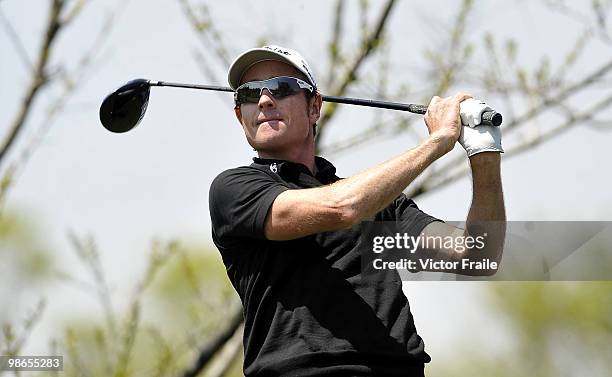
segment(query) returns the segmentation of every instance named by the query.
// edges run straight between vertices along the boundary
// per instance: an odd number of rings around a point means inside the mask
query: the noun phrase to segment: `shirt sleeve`
[[[428,224],[437,221],[443,222],[443,221],[426,213],[419,209],[416,203],[412,199],[407,198],[405,194],[401,194],[394,202],[395,211],[395,218],[399,226],[403,231],[415,236],[419,235]]]
[[[273,202],[279,194],[289,188],[280,183],[264,172],[248,167],[242,167],[228,170],[220,174],[214,179],[209,192],[209,207],[212,225],[213,238],[216,243],[233,237],[246,238],[265,239],[265,220],[268,212]]]

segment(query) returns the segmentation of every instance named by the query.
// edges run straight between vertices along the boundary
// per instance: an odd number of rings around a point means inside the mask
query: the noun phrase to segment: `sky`
[[[46,134],[7,196],[7,210],[29,214],[47,244],[70,271],[76,261],[66,236],[67,232],[94,236],[103,255],[104,267],[118,293],[141,272],[153,237],[211,245],[207,189],[216,175],[227,168],[248,164],[253,155],[233,114],[231,94],[153,87],[146,116],[138,127],[127,134],[111,134],[98,123],[98,107],[105,95],[133,77],[169,81],[226,85],[224,67],[212,66],[219,80],[213,83],[201,72],[193,52],[205,50],[187,22],[177,0],[156,1],[132,0],[126,3],[118,1],[92,2],[60,38],[51,60],[56,65],[60,62],[73,69],[81,53],[93,45],[106,15],[122,7],[114,19],[115,24],[104,44],[95,44],[96,59],[91,72]],[[508,220],[611,220],[612,198],[605,188],[611,185],[610,173],[604,168],[611,159],[609,144],[612,134],[582,127],[568,132],[526,154],[503,161],[502,172]],[[266,34],[270,42],[301,50],[317,76],[328,69],[323,65],[332,9],[328,1],[246,2],[233,1],[215,2],[211,10],[226,40],[231,57],[256,45],[256,35]],[[443,355],[454,352],[450,344],[478,327],[485,341],[494,342],[486,333],[504,331],[504,326],[490,317],[481,283],[410,283],[406,288],[416,323],[432,354]],[[469,37],[479,42],[488,30],[500,38],[513,37],[520,41],[519,61],[533,67],[542,55],[551,55],[553,63],[560,61],[577,29],[565,18],[552,14],[535,2],[479,1],[468,26]],[[410,83],[419,79],[423,50],[441,40],[458,2],[439,1],[423,2],[402,1],[391,17],[388,34],[393,47],[389,53],[394,80]],[[30,76],[3,28],[0,32],[0,130],[4,135],[17,109]],[[49,2],[4,0],[0,6],[32,58],[39,44]],[[377,143],[370,143],[352,152],[332,157],[340,176],[349,176],[415,146],[415,141],[406,135]],[[467,177],[447,187],[417,199],[420,209],[446,220],[464,220],[471,199],[470,181]],[[9,159],[14,161],[43,124],[45,110],[58,93],[55,88],[43,91]],[[371,110],[349,107],[341,109],[329,137],[338,140],[375,116]],[[582,74],[610,55],[609,49],[589,48],[575,70]],[[63,304],[76,292],[68,288],[56,289],[52,294],[54,304],[48,308],[50,318],[59,318],[67,310]],[[75,309],[90,313],[95,301],[83,296],[83,305]],[[349,41],[359,18],[352,8]],[[352,95],[366,97],[373,95],[360,86]],[[374,76],[375,66],[365,65],[365,74]],[[454,308],[452,322],[448,320],[448,307]],[[579,98],[586,105],[596,98]],[[460,330],[453,324],[458,321],[466,325]]]

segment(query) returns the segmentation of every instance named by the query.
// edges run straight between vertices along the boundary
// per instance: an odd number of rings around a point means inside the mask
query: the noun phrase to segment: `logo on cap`
[[[292,54],[288,51],[282,49],[278,47],[264,46],[264,48],[277,52],[281,53],[285,55],[290,55]]]

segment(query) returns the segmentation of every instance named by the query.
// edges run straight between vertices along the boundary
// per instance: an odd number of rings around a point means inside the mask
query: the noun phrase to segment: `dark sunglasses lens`
[[[275,99],[280,99],[292,95],[300,91],[301,89],[299,85],[295,79],[288,77],[277,77],[268,80],[249,82],[238,88],[237,93],[237,99],[238,103],[255,103],[259,102],[261,92],[263,88],[268,89]]]
[[[248,83],[237,89],[237,99],[238,103],[256,103],[259,101],[260,93],[261,89],[252,86]]]
[[[283,98],[291,95],[295,93],[300,89],[297,83],[293,80],[284,78],[282,79],[278,78],[280,79],[276,79],[275,88],[270,88],[272,95],[276,98]]]

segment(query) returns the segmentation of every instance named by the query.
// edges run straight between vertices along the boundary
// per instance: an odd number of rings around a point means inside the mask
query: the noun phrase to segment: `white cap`
[[[228,81],[231,88],[235,90],[239,85],[244,73],[253,65],[261,61],[272,60],[283,62],[288,64],[294,67],[304,74],[308,80],[316,89],[317,85],[311,70],[305,59],[296,51],[291,49],[273,45],[257,48],[251,49],[245,52],[235,59],[230,66],[228,73]]]

